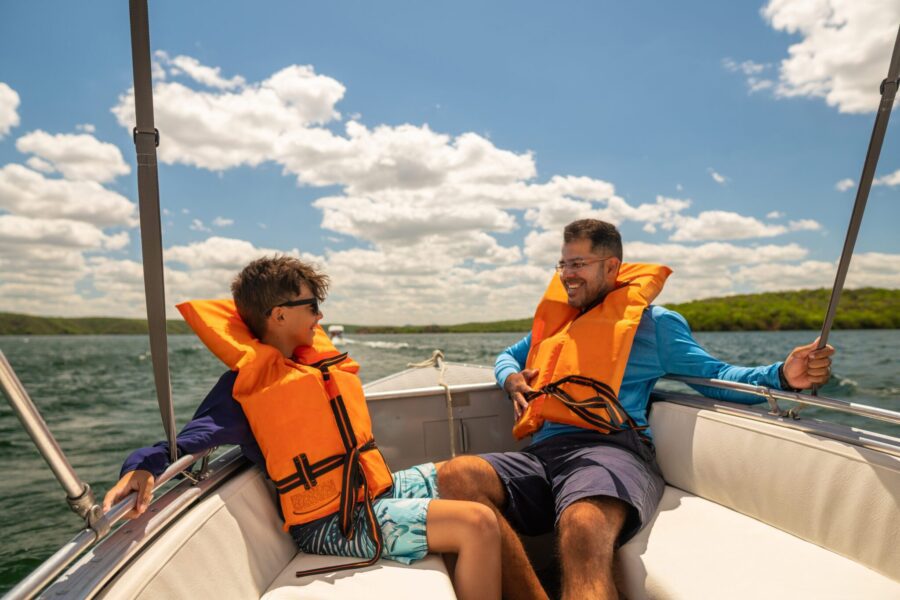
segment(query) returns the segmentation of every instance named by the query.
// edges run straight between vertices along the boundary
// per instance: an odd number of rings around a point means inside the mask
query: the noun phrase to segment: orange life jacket
[[[620,266],[615,289],[607,294],[603,301],[583,313],[568,305],[566,291],[558,276],[553,277],[536,311],[531,332],[531,345],[525,368],[538,369],[538,373],[530,383],[535,392],[528,395],[529,405],[513,429],[514,437],[521,439],[537,431],[546,420],[598,430],[607,433],[628,428],[642,430],[619,404],[618,393],[635,334],[644,310],[660,292],[672,269],[661,265],[624,263]]]
[[[177,307],[189,325],[211,351],[230,368],[238,371],[232,393],[241,406],[265,458],[267,471],[278,491],[286,528],[340,512],[341,532],[348,538],[353,536],[353,515],[356,502],[364,502],[377,548],[373,562],[381,555],[381,533],[371,508],[371,499],[389,489],[392,484],[391,473],[374,442],[370,418],[360,380],[357,376],[359,366],[345,354],[338,353],[325,332],[317,326],[313,345],[297,347],[293,360],[287,359],[275,348],[256,339],[241,319],[232,300],[205,300],[182,303]]]

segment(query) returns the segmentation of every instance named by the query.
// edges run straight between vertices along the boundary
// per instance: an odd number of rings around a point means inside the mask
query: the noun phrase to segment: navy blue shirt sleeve
[[[197,452],[220,445],[240,445],[245,456],[264,469],[264,460],[240,404],[232,397],[232,389],[237,373],[229,371],[223,374],[196,411],[192,419],[177,436],[176,441],[179,456]],[[158,477],[170,464],[168,442],[160,442],[152,446],[137,450],[127,457],[122,467],[120,476],[134,470],[145,470]]]

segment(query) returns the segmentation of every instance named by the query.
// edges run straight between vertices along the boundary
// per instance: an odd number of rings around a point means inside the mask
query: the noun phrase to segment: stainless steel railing
[[[51,581],[80,555],[85,550],[108,533],[113,525],[120,520],[135,504],[138,495],[133,493],[103,514],[101,507],[96,501],[89,485],[81,480],[68,460],[4,354],[0,350],[0,387],[20,421],[66,493],[66,499],[73,511],[85,520],[85,528],[28,576],[5,595],[4,599],[31,598]],[[208,454],[209,450],[197,454],[184,456],[171,465],[155,482],[155,490]]]
[[[677,381],[691,385],[711,387],[746,393],[762,397],[768,400],[772,412],[781,416],[788,416],[788,411],[782,411],[777,404],[777,400],[783,400],[816,406],[822,408],[847,413],[900,425],[900,412],[821,396],[814,396],[802,393],[780,390],[763,386],[713,379],[668,375],[666,379]]]

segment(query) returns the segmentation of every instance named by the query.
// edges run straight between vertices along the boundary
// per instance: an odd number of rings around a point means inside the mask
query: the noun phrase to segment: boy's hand
[[[120,479],[107,493],[104,498],[103,505],[104,513],[108,512],[112,506],[122,500],[132,492],[137,492],[137,499],[135,507],[124,516],[129,519],[136,518],[145,512],[152,498],[155,478],[149,471],[141,470],[136,470],[125,474]]]
[[[515,420],[518,421],[529,404],[525,399],[524,394],[533,391],[528,382],[537,374],[538,369],[526,369],[520,372],[511,374],[505,379],[504,388],[514,405]]]
[[[798,347],[793,350],[784,362],[783,371],[786,380],[791,387],[799,389],[807,389],[817,385],[821,385],[827,382],[831,374],[831,356],[835,353],[835,349],[828,344],[820,350],[816,350],[819,341],[818,338],[810,344]]]

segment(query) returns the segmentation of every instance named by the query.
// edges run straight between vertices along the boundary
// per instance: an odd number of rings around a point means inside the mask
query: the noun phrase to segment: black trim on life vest
[[[358,501],[358,492],[361,486],[363,493],[363,502],[369,527],[369,535],[375,545],[375,555],[366,561],[295,572],[298,577],[371,566],[380,559],[384,544],[383,535],[375,515],[366,477],[360,466],[361,453],[377,449],[374,438],[359,448],[343,398],[339,394],[329,401],[337,427],[346,451],[339,462],[328,469],[343,466],[343,473],[339,506],[339,525],[342,535],[349,540],[355,535],[355,517]],[[347,353],[321,361],[311,366],[321,369],[325,382],[329,379],[328,369],[346,359]],[[329,461],[337,457],[329,457]]]
[[[622,406],[612,388],[603,382],[592,378],[576,375],[570,375],[548,384],[538,390],[526,394],[526,400],[530,402],[541,395],[551,396],[557,399],[584,421],[605,433],[609,433],[633,429],[643,437],[647,437],[642,433],[647,427],[638,425]],[[563,386],[568,384],[578,385],[590,388],[598,395],[582,400],[577,400],[564,390]],[[590,411],[590,409],[605,409],[610,418],[606,419]]]

